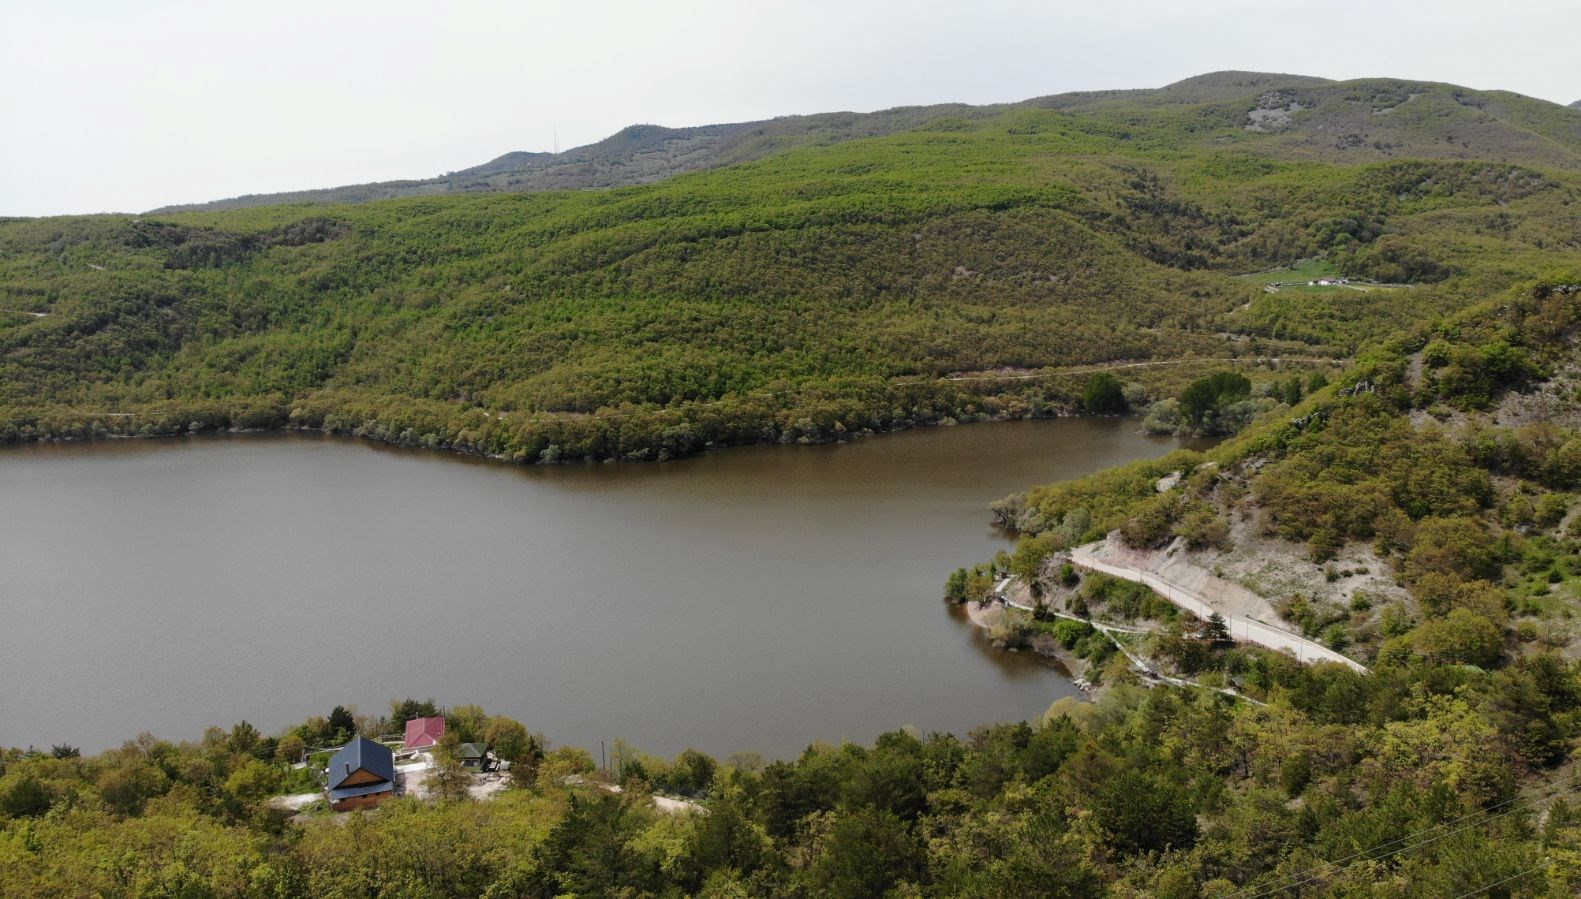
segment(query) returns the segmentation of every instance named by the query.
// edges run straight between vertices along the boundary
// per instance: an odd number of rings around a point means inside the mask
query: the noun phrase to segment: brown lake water
[[[739,750],[789,757],[813,741],[866,740],[898,726],[962,733],[981,723],[1032,718],[1074,687],[1035,656],[998,652],[939,598],[950,570],[983,561],[1011,542],[990,527],[986,503],[1029,486],[1165,453],[1178,442],[1143,436],[1132,419],[1063,419],[922,429],[839,445],[748,447],[658,464],[522,467],[315,435],[246,435],[14,448],[0,452],[0,747],[70,743],[95,752],[146,731],[178,741],[245,718],[268,733],[341,704],[383,714],[392,698],[414,696],[511,715],[558,744],[592,747],[616,737],[665,756],[691,746],[722,756]]]

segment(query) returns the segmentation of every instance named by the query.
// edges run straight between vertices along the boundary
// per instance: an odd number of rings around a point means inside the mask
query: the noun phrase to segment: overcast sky
[[[0,11],[0,215],[142,210],[170,203],[444,173],[485,161],[509,150],[546,150],[593,142],[631,123],[648,122],[674,126],[949,101],[989,103],[1082,89],[1153,87],[1203,72],[1235,68],[1331,77],[1393,76],[1512,90],[1565,104],[1581,97],[1581,0],[1374,0],[1359,4],[1273,0],[801,0],[647,0],[447,0],[271,0],[265,3],[199,0],[2,0]]]

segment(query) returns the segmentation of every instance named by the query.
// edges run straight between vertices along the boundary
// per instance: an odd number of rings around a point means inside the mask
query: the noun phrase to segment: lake
[[[999,652],[939,598],[950,570],[986,560],[1011,541],[991,527],[985,505],[1007,493],[1169,451],[1178,441],[1141,435],[1133,419],[1060,419],[922,429],[836,445],[742,447],[668,463],[524,467],[314,434],[240,435],[19,447],[0,452],[0,747],[70,743],[95,752],[146,731],[171,739],[198,739],[204,727],[248,720],[269,733],[341,704],[382,715],[392,699],[409,696],[514,716],[558,745],[597,746],[616,737],[666,757],[690,746],[721,756],[743,750],[790,757],[813,741],[865,740],[900,726],[963,733],[981,723],[1032,718],[1075,688],[1031,654]]]

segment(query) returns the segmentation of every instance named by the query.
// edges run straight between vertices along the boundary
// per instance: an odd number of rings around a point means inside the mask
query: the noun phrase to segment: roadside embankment
[[[1335,661],[1363,674],[1369,671],[1365,666],[1325,646],[1269,622],[1274,615],[1270,602],[1242,586],[1218,577],[1211,572],[1182,559],[1177,546],[1159,553],[1137,553],[1124,547],[1112,533],[1106,540],[1077,547],[1071,551],[1071,562],[1078,567],[1103,573],[1147,586],[1176,606],[1204,620],[1216,613],[1223,617],[1233,640],[1253,643],[1290,653],[1303,662]]]

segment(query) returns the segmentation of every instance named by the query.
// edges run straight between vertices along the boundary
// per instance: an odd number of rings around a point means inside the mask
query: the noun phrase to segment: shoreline
[[[646,464],[700,457],[716,451],[750,447],[843,445],[865,439],[925,429],[1018,421],[1047,421],[1082,418],[1101,419],[1141,418],[1135,414],[1115,415],[1095,415],[1056,409],[1050,414],[980,416],[959,420],[947,416],[933,421],[922,421],[877,430],[866,428],[841,435],[811,439],[726,442],[711,441],[695,451],[678,455],[645,456],[568,457],[551,460],[513,458],[510,454],[484,452],[454,444],[431,446],[419,441],[393,439],[347,429],[293,425],[274,427],[218,427],[167,433],[106,433],[89,436],[50,436],[27,439],[0,440],[0,453],[12,448],[33,447],[84,446],[121,441],[156,441],[253,435],[315,434],[325,437],[365,441],[382,447],[418,450],[525,467],[589,464]],[[1177,439],[1171,435],[1158,435],[1160,440]]]
[[[478,409],[445,412],[446,421],[423,424],[384,421],[353,409],[312,405],[312,397],[298,397],[283,405],[237,400],[238,405],[124,412],[56,410],[0,419],[0,446],[188,436],[207,433],[310,432],[365,438],[384,445],[428,449],[524,465],[620,461],[666,461],[738,446],[839,444],[863,437],[924,428],[999,421],[1071,418],[1141,418],[1142,410],[1102,415],[1082,412],[1079,385],[1055,383],[1105,371],[1199,366],[1262,369],[1284,365],[1332,365],[1338,361],[1327,357],[1259,355],[1117,361],[1004,373],[963,372],[931,379],[893,382],[879,388],[886,398],[840,409],[824,409],[817,422],[810,418],[816,405],[734,410],[746,433],[726,430],[711,440],[690,431],[709,418],[699,410],[755,400],[759,394],[733,395],[713,400],[654,409],[637,408],[588,413],[505,413]],[[506,426],[543,427],[539,434],[514,451],[489,451],[524,435],[500,430]],[[644,419],[633,442],[625,445],[620,422]],[[908,397],[903,389],[926,387],[944,391],[925,398]],[[589,439],[598,447],[594,453],[576,451],[577,441]],[[970,383],[1004,385],[996,390],[964,387]],[[576,430],[604,426],[595,439]],[[861,398],[854,396],[827,398],[825,405]],[[41,424],[65,433],[36,433]],[[682,439],[672,439],[671,430],[687,432]],[[898,415],[885,421],[885,409],[893,409]]]
[[[1088,676],[1090,663],[1065,649],[1052,639],[1034,639],[1028,643],[1024,650],[1008,646],[1003,640],[993,637],[992,633],[1007,607],[1004,603],[992,600],[985,602],[970,600],[958,604],[968,622],[980,630],[990,642],[990,650],[997,652],[1029,652],[1052,663],[1057,669],[1060,676],[1067,680],[1087,702],[1096,701],[1104,693],[1105,685],[1092,683]]]
[[[1261,706],[1268,704],[1231,687],[1206,684],[1190,678],[1163,673],[1153,659],[1138,654],[1116,638],[1114,633],[1145,634],[1147,630],[1095,622],[1090,619],[1052,610],[1056,618],[1084,622],[1107,637],[1127,663],[1128,680],[1094,681],[1086,677],[1093,664],[1060,645],[1050,634],[1039,634],[1028,639],[1026,648],[1043,657],[1056,661],[1063,669],[1066,677],[1088,702],[1096,702],[1117,683],[1133,683],[1149,688],[1162,685],[1205,689]],[[1013,609],[1029,614],[1033,611],[1030,607],[1014,601],[1005,593],[997,592],[984,601],[970,600],[959,604],[970,622],[991,637],[993,648],[998,651],[1018,652],[1019,648],[1010,646],[1003,638],[991,636],[1007,610]]]

